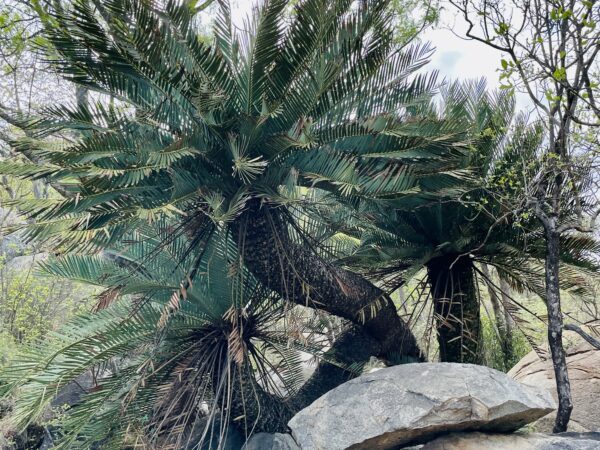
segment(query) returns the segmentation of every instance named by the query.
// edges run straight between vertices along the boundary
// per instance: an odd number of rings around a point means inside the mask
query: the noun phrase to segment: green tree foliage
[[[503,54],[501,77],[504,89],[523,91],[535,106],[536,113],[547,130],[546,150],[537,173],[528,180],[524,195],[514,201],[514,209],[527,210],[541,222],[544,228],[546,242],[545,295],[548,319],[548,340],[550,345],[557,386],[559,405],[554,428],[555,433],[566,431],[573,405],[571,398],[565,351],[562,344],[563,316],[561,307],[560,270],[561,238],[582,232],[597,233],[597,219],[600,215],[598,203],[598,155],[596,151],[600,126],[600,114],[598,72],[598,51],[600,10],[596,1],[554,0],[531,0],[526,2],[511,0],[449,0],[467,24],[466,36],[499,51]]]
[[[11,116],[25,135],[8,141],[23,159],[0,162],[0,173],[29,180],[46,180],[61,194],[48,198],[12,198],[6,204],[26,214],[23,238],[48,245],[55,253],[41,268],[47,276],[90,284],[101,290],[93,312],[82,314],[44,341],[34,340],[1,372],[2,394],[17,397],[13,418],[22,428],[39,417],[59,390],[87,370],[101,370],[98,385],[60,419],[60,449],[152,445],[161,448],[222,439],[231,423],[245,433],[282,430],[293,413],[356,373],[374,355],[391,364],[419,360],[424,356],[388,294],[420,273],[427,273],[421,291],[432,297],[442,360],[479,361],[481,354],[480,280],[495,288],[479,267],[489,265],[514,289],[541,293],[543,233],[535,220],[506,208],[507,201],[522,193],[521,174],[536,171],[535,159],[543,140],[541,129],[515,117],[510,94],[486,95],[484,85],[449,85],[440,108],[432,106],[436,77],[417,74],[431,52],[423,44],[399,49],[393,16],[394,2],[337,0],[263,1],[241,32],[232,25],[228,1],[218,1],[213,37],[198,36],[194,15],[204,2],[113,0],[76,0],[66,6],[57,1],[51,14],[42,14],[48,56],[56,70],[86,93],[88,100],[49,106],[34,117]],[[588,254],[599,250],[592,238],[568,235],[562,244],[563,287],[581,287],[580,273],[597,269]],[[307,319],[289,320],[304,305],[343,325],[331,348],[306,337]],[[321,361],[311,379],[302,384],[297,348],[316,353]]]
[[[92,365],[123,354],[134,360],[139,351],[150,352],[148,371],[176,361],[177,350],[151,346],[171,315],[178,318],[190,301],[190,292],[216,278],[224,290],[250,289],[255,282],[263,292],[260,312],[280,306],[281,300],[315,307],[353,323],[335,342],[312,377],[290,402],[275,401],[267,390],[259,391],[252,371],[261,364],[243,352],[252,352],[252,336],[232,338],[197,355],[201,378],[193,388],[212,387],[214,405],[223,397],[235,405],[250,401],[249,388],[262,408],[244,404],[244,416],[249,427],[280,429],[289,413],[352,376],[353,370],[375,355],[393,362],[421,359],[420,349],[385,292],[357,274],[330,264],[334,231],[312,214],[317,201],[338,201],[359,208],[366,202],[384,207],[389,197],[407,192],[428,195],[462,181],[462,174],[453,170],[465,151],[463,123],[437,119],[426,113],[436,78],[417,74],[431,52],[426,45],[397,50],[388,2],[368,2],[308,0],[298,3],[284,27],[285,0],[264,1],[241,33],[233,28],[227,1],[219,3],[213,42],[198,38],[191,10],[178,2],[159,4],[129,0],[78,0],[44,18],[45,34],[52,47],[48,55],[61,75],[96,94],[110,96],[115,102],[93,101],[51,105],[34,118],[17,121],[27,133],[10,144],[30,162],[0,162],[2,173],[27,179],[46,179],[64,197],[49,199],[17,199],[11,202],[31,220],[23,232],[26,239],[46,242],[66,262],[112,254],[130,251],[137,233],[153,224],[165,224],[157,250],[178,246],[170,261],[164,261],[160,270],[169,271],[169,295],[160,309],[149,307],[165,289],[151,284],[144,287],[153,293],[132,326],[145,340],[129,334],[130,327],[101,328],[118,321],[109,308],[64,329],[67,341],[58,336],[42,365],[21,360],[9,385],[23,394],[14,417],[23,425],[37,414],[61,384]],[[105,395],[141,392],[139,384],[121,385],[121,376],[139,377],[147,368],[127,367],[105,381],[106,387],[70,417],[75,425],[65,424],[69,446],[82,439],[99,439],[115,427],[98,428],[107,420],[116,420],[115,408],[103,410]],[[237,305],[233,314],[226,307],[208,321],[197,317],[188,333],[213,333],[214,327],[247,321]],[[215,275],[201,267],[221,236],[227,236],[228,266]],[[130,279],[123,283],[95,272],[96,282],[106,287],[105,301],[129,288],[134,298],[142,294]],[[211,376],[238,377],[239,391],[219,392],[220,383]],[[126,263],[131,271],[150,271],[147,251]],[[192,348],[189,335],[168,337],[165,345]],[[244,284],[230,286],[225,274],[246,274]],[[88,338],[101,349],[97,361],[89,345],[78,346]],[[23,372],[35,366],[40,376],[32,384]],[[123,440],[125,418],[113,436]],[[160,434],[161,424],[152,421],[152,430]],[[116,348],[103,339],[114,334]],[[36,348],[28,356],[32,358],[44,349]],[[206,305],[217,302],[207,294]],[[237,301],[224,295],[218,301]],[[155,391],[147,391],[150,405]],[[90,331],[80,329],[89,322]]]
[[[58,327],[67,317],[72,316],[85,309],[89,292],[77,287],[72,283],[63,283],[54,281],[42,280],[35,276],[33,267],[26,267],[19,269],[12,269],[5,266],[3,261],[4,257],[0,257],[0,333],[6,336],[7,341],[14,340],[14,345],[30,342],[44,335],[49,331]],[[2,350],[10,352],[10,344]]]
[[[396,26],[394,35],[396,40],[401,44],[406,44],[419,37],[424,30],[436,24],[438,20],[441,8],[439,0],[391,0],[391,7],[396,15],[395,20]]]
[[[481,361],[487,366],[502,371],[508,371],[518,363],[524,356],[530,352],[532,348],[526,337],[521,333],[514,333],[510,335],[510,340],[511,352],[508,358],[503,347],[502,339],[499,335],[496,323],[487,316],[482,314],[481,321],[481,339],[483,344]]]

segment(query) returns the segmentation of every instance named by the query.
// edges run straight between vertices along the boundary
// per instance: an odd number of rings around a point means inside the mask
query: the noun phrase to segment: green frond
[[[248,433],[253,427],[252,420],[269,420],[269,413],[279,414],[287,408],[283,399],[294,394],[303,381],[298,356],[281,326],[284,310],[279,299],[257,285],[248,272],[242,269],[232,272],[232,264],[236,261],[235,246],[223,235],[199,256],[188,253],[189,241],[183,236],[167,240],[169,221],[143,226],[123,242],[121,249],[94,254],[67,254],[46,261],[39,270],[42,274],[90,283],[114,290],[112,300],[91,313],[81,315],[47,338],[28,347],[0,375],[2,395],[13,394],[19,399],[12,418],[22,427],[39,417],[61,389],[87,370],[109,364],[98,380],[98,384],[60,419],[60,440],[57,448],[85,449],[95,442],[112,442],[113,448],[122,448],[131,437],[130,429],[137,427],[159,446],[183,439],[194,425],[202,401],[222,409],[258,408],[251,417],[246,417]],[[217,415],[207,418],[207,430],[214,425]],[[235,418],[222,415],[222,427]]]

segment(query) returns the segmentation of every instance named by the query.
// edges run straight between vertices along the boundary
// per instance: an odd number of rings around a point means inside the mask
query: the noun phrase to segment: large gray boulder
[[[61,389],[51,403],[52,407],[58,410],[62,408],[69,408],[74,406],[81,401],[82,396],[90,392],[95,385],[94,377],[90,371],[86,371]],[[42,441],[38,450],[48,450],[54,448],[57,437],[56,435],[58,430],[54,427],[49,425],[42,428],[43,432]],[[46,418],[51,420],[53,412]]]
[[[328,392],[292,418],[288,424],[296,441],[302,450],[385,449],[432,440],[440,434],[453,431],[478,430],[501,432],[513,431],[547,414],[556,407],[548,392],[521,384],[502,373],[490,368],[466,364],[440,363],[419,363],[395,366],[360,376]]]
[[[301,450],[289,434],[273,433],[275,434],[265,433],[257,433],[250,438],[242,448],[242,450]]]
[[[600,433],[563,433],[558,435],[536,434],[488,434],[476,432],[477,433],[459,433],[441,437],[423,446],[420,450],[596,450],[600,449]]]
[[[569,431],[600,431],[600,351],[575,336],[573,332],[566,333],[569,347],[567,349],[567,364],[571,387],[571,391],[573,402],[573,409],[569,426]],[[508,374],[521,383],[546,389],[556,399],[556,386],[553,368],[549,351],[538,355],[534,351],[525,356]],[[534,426],[535,431],[551,433],[556,415],[554,412],[539,420]]]

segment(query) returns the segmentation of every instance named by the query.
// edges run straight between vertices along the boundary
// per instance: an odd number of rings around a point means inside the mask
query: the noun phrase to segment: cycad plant
[[[415,340],[383,291],[356,273],[335,267],[321,256],[320,245],[294,220],[312,197],[306,192],[320,190],[359,208],[364,198],[373,201],[393,195],[437,190],[453,184],[460,178],[453,170],[456,156],[463,150],[461,124],[420,115],[431,96],[435,78],[414,74],[427,61],[428,47],[394,48],[388,1],[314,0],[296,1],[292,14],[286,14],[287,0],[263,1],[240,33],[232,25],[228,1],[219,1],[213,42],[207,45],[197,34],[188,4],[176,1],[152,2],[137,0],[75,0],[66,8],[57,1],[56,10],[45,18],[45,31],[52,48],[49,55],[62,75],[93,92],[111,96],[116,102],[51,106],[27,125],[28,137],[14,144],[34,164],[2,164],[2,172],[29,178],[46,177],[67,198],[19,205],[35,222],[28,236],[52,243],[61,252],[86,249],[92,251],[116,244],[122,235],[142,223],[167,216],[173,218],[172,236],[187,234],[190,244],[189,252],[199,258],[218,227],[228,229],[239,253],[238,264],[248,269],[260,283],[278,293],[285,300],[318,308],[356,324],[343,351],[386,357],[390,361],[422,358]]]
[[[448,117],[462,117],[469,125],[473,145],[464,162],[472,171],[472,181],[467,190],[458,196],[448,196],[413,204],[409,210],[401,206],[383,213],[371,213],[373,227],[354,227],[354,234],[361,237],[361,244],[347,262],[372,274],[374,278],[386,282],[392,291],[424,271],[425,283],[419,283],[420,298],[429,297],[433,303],[433,313],[441,361],[481,363],[480,298],[478,280],[484,280],[491,289],[497,290],[498,286],[480,269],[483,264],[495,267],[500,278],[514,288],[543,294],[543,264],[544,258],[543,231],[535,220],[510,208],[516,198],[523,194],[524,179],[535,173],[538,153],[543,143],[542,126],[528,125],[524,117],[514,117],[514,97],[507,93],[488,94],[482,82],[453,83],[443,91],[441,108],[435,113]],[[565,265],[564,288],[576,288],[586,285],[585,272],[598,270],[596,265],[589,255],[600,248],[592,237],[574,235],[565,238],[562,244],[562,261]],[[509,313],[513,314],[521,305],[515,304]]]
[[[17,356],[0,375],[1,393],[15,395],[16,403],[11,418],[23,427],[42,416],[56,393],[86,371],[94,369],[101,374],[92,390],[58,418],[58,449],[88,449],[95,444],[103,448],[200,448],[212,441],[211,449],[225,447],[229,425],[233,426],[247,436],[254,432],[285,430],[286,422],[305,403],[298,354],[293,348],[296,341],[304,350],[319,347],[291,338],[284,326],[285,309],[282,300],[260,284],[246,271],[232,271],[236,255],[234,243],[225,236],[212,240],[201,260],[185,254],[188,246],[183,236],[164,244],[169,228],[165,222],[157,222],[127,235],[123,246],[118,251],[106,249],[100,255],[68,254],[46,261],[40,269],[44,275],[88,283],[101,288],[94,311],[80,316]],[[191,273],[192,278],[186,288],[179,283]]]

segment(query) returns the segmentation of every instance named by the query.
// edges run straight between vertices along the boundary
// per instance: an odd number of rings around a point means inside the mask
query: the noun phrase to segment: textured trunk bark
[[[317,367],[314,375],[305,383],[297,393],[284,399],[277,395],[271,393],[252,379],[254,375],[254,370],[246,364],[242,367],[238,368],[234,377],[228,374],[216,374],[212,381],[215,392],[220,391],[230,392],[230,410],[226,419],[240,430],[243,434],[248,435],[252,432],[287,433],[287,423],[298,411],[309,405],[323,394],[345,382],[351,378],[351,373],[333,364],[323,363]],[[341,364],[346,365],[369,359],[371,349],[376,348],[377,344],[372,339],[356,328],[351,328],[336,340],[336,344],[329,355]],[[227,383],[232,383],[228,389]]]
[[[546,300],[548,316],[548,339],[552,357],[558,396],[559,405],[553,431],[555,433],[566,432],[573,406],[571,397],[570,384],[566,361],[566,354],[562,342],[563,320],[561,310],[561,304],[559,278],[560,244],[560,235],[556,229],[555,223],[552,219],[546,226],[546,255],[545,268]]]
[[[317,367],[312,377],[307,381],[290,401],[295,410],[300,410],[309,405],[323,394],[327,392],[352,378],[352,373],[339,367],[339,366],[327,363],[321,363]],[[346,367],[358,362],[360,363],[368,361],[372,355],[373,350],[379,349],[378,343],[371,337],[358,327],[352,327],[336,339],[334,346],[328,353],[327,357],[336,361],[340,364]]]
[[[245,436],[249,436],[252,432],[279,432],[283,433],[287,432],[287,423],[298,410],[289,402],[284,401],[278,396],[270,393],[250,379],[255,375],[253,369],[247,366],[239,369],[237,379],[233,381],[231,393],[231,408],[229,420],[239,428]]]
[[[232,384],[228,396],[231,405],[225,420],[245,433],[248,426],[255,432],[286,432],[288,422],[294,414],[311,403],[325,393],[350,379],[354,372],[343,368],[368,362],[371,356],[377,356],[391,363],[424,360],[413,335],[398,315],[392,302],[382,291],[359,275],[330,265],[321,259],[307,246],[299,245],[290,235],[285,213],[267,205],[262,205],[256,200],[250,200],[243,215],[230,227],[233,238],[237,240],[244,264],[259,281],[293,303],[320,309],[353,322],[336,340],[310,379],[294,394],[286,398],[274,395],[252,380],[253,372],[247,366],[239,369],[244,373]],[[213,389],[217,392],[223,389],[228,376],[213,374]],[[377,305],[373,315],[370,307]],[[336,361],[334,365],[324,360]]]
[[[331,265],[317,256],[308,243],[301,245],[292,239],[284,215],[285,211],[262,205],[254,199],[232,230],[238,240],[245,264],[259,281],[280,294],[285,299],[297,304],[320,309],[348,320],[356,325],[355,336],[359,329],[365,331],[364,344],[373,347],[359,353],[380,357],[392,363],[423,360],[422,355],[415,338],[407,326],[398,315],[394,304],[386,294],[360,275]]]
[[[476,291],[473,263],[467,257],[455,255],[449,255],[434,259],[427,266],[429,282],[434,303],[435,316],[440,352],[440,361],[445,362],[455,362],[480,363],[480,307]]]

